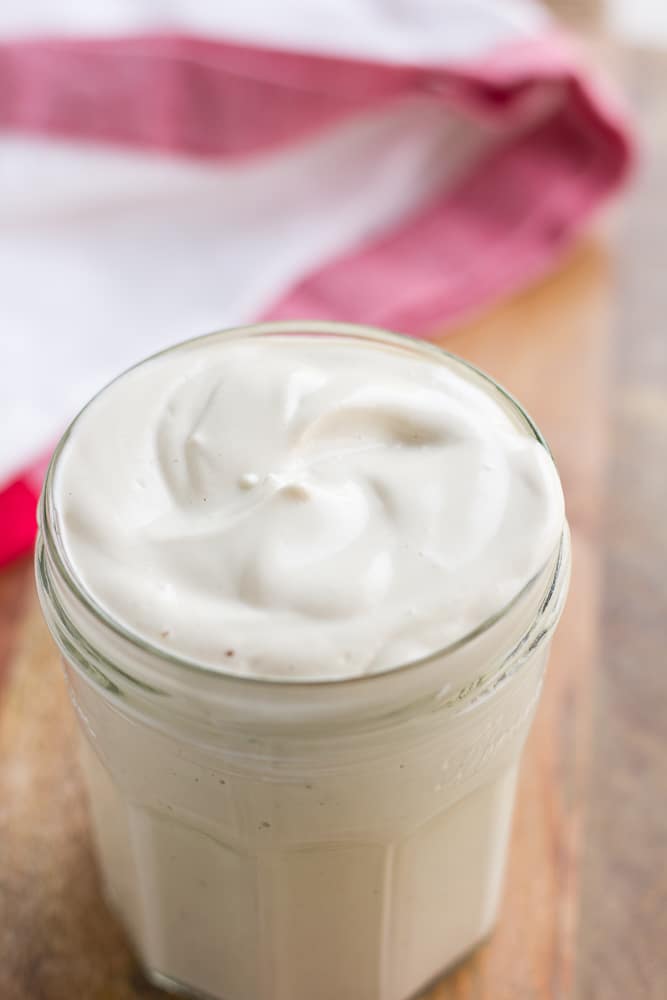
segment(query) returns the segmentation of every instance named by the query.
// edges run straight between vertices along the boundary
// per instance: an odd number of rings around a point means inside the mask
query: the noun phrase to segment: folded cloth
[[[0,295],[4,316],[0,370],[0,564],[30,548],[35,532],[34,511],[47,453],[65,423],[97,388],[140,357],[190,335],[261,318],[327,318],[370,323],[425,337],[533,279],[549,267],[595,209],[625,178],[632,153],[628,130],[612,96],[594,79],[574,47],[533,0],[282,0],[244,0],[244,4],[73,1],[66,5],[9,5],[0,12],[0,170]]]

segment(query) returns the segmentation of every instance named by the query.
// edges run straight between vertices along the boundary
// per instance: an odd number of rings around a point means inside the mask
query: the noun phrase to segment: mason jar
[[[506,608],[455,643],[424,658],[383,672],[338,680],[243,677],[167,653],[127,631],[85,591],[64,550],[53,483],[63,442],[54,454],[41,498],[36,563],[38,591],[47,623],[61,651],[72,701],[80,724],[82,760],[105,895],[122,922],[150,980],[185,995],[242,1000],[406,1000],[487,937],[497,916],[520,756],[538,700],[550,642],[566,596],[570,564],[569,534],[565,521],[555,552]],[[472,373],[544,445],[537,429],[516,403],[484,375]],[[335,324],[308,324],[314,332],[394,342],[394,336]],[[410,341],[410,349],[420,356],[440,353],[434,347]],[[258,332],[286,331],[304,324],[265,324]]]

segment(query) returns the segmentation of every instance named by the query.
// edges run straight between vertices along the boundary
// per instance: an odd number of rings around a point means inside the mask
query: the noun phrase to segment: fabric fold
[[[6,183],[0,197],[0,281],[6,318],[0,384],[7,416],[0,437],[0,564],[29,549],[34,535],[34,512],[46,456],[56,435],[96,388],[140,357],[183,337],[260,318],[321,318],[373,324],[428,337],[532,281],[553,265],[597,209],[624,183],[631,166],[633,144],[625,115],[605,83],[598,80],[568,37],[556,31],[538,6],[527,3],[466,8],[451,0],[442,6],[451,16],[440,47],[429,31],[426,0],[415,4],[409,46],[380,3],[366,11],[375,29],[346,48],[345,24],[334,29],[324,51],[290,45],[289,26],[250,42],[260,0],[249,5],[245,30],[239,12],[231,38],[183,23],[171,28],[124,11],[125,31],[43,33],[0,39],[0,146]]]

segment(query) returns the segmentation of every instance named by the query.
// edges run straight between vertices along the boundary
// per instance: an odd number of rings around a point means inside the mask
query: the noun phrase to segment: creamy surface
[[[393,667],[443,648],[502,610],[546,562],[557,545],[564,521],[562,492],[552,459],[509,403],[464,366],[445,357],[431,360],[405,348],[328,337],[271,335],[258,339],[208,338],[145,363],[117,380],[94,400],[75,423],[58,462],[54,490],[64,547],[76,574],[96,602],[131,631],[176,654],[230,671],[270,677],[344,677]]]

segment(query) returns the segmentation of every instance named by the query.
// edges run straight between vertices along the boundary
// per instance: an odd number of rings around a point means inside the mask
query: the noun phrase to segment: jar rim
[[[109,629],[115,637],[146,654],[192,674],[255,686],[291,689],[336,688],[407,673],[453,655],[486,633],[506,617],[531,591],[553,561],[554,566],[537,605],[541,612],[546,610],[556,590],[557,581],[561,577],[567,538],[566,521],[556,547],[537,571],[503,607],[457,639],[421,657],[373,672],[336,677],[303,677],[242,674],[166,650],[115,619],[84,586],[68,558],[62,537],[57,527],[53,483],[58,460],[69,438],[88,409],[108,388],[130,372],[167,354],[172,354],[214,338],[242,339],[278,335],[328,335],[392,345],[414,354],[442,363],[443,357],[465,369],[508,403],[513,413],[551,456],[549,445],[534,421],[513,395],[488,374],[470,362],[435,344],[367,325],[332,321],[284,320],[225,328],[184,340],[152,354],[121,372],[98,390],[73,418],[58,442],[49,463],[38,505],[38,523],[43,543],[65,588],[103,628]]]

